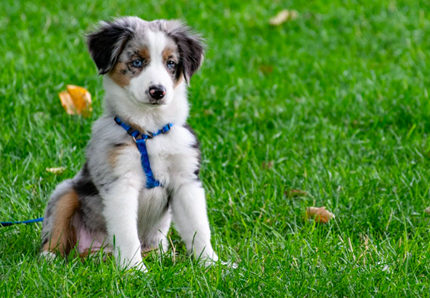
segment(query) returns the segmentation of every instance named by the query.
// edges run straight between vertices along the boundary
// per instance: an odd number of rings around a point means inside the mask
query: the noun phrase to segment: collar
[[[139,138],[139,136],[143,139],[150,139],[161,134],[167,133],[171,128],[173,125],[173,123],[169,123],[164,126],[159,130],[155,132],[147,132],[147,134],[144,134],[138,130],[133,130],[130,126],[125,123],[117,116],[114,119],[115,122],[126,130],[128,134],[132,136],[135,141]]]

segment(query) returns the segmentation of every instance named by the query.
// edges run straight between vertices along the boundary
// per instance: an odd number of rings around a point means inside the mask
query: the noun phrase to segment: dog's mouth
[[[164,99],[160,100],[156,100],[140,99],[133,95],[131,95],[132,98],[135,103],[136,104],[140,106],[145,106],[156,107],[166,105],[166,101]]]
[[[157,101],[155,102],[149,102],[148,105],[153,106],[161,106],[166,104],[165,101]]]

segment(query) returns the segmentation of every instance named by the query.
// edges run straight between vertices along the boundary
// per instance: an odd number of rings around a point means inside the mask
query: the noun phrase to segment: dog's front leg
[[[173,216],[173,220],[178,231],[186,245],[188,252],[193,253],[195,257],[200,258],[204,261],[214,262],[218,260],[218,257],[212,247],[210,240],[210,229],[207,215],[205,193],[200,182],[196,181],[182,184],[173,191],[171,201]]]
[[[118,181],[104,196],[104,214],[108,232],[109,242],[113,245],[114,251],[114,255],[118,263],[122,268],[135,267],[146,272],[146,267],[142,262],[140,242],[138,236],[137,220],[138,204],[138,200],[139,192],[137,188],[130,185],[129,181]]]

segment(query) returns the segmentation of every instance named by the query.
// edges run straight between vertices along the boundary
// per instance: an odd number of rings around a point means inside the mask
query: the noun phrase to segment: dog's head
[[[204,51],[202,40],[199,36],[191,32],[189,27],[178,21],[157,20],[152,22],[148,22],[136,17],[123,17],[110,22],[102,22],[98,30],[88,35],[87,39],[89,51],[100,73],[107,76],[126,93],[126,97],[134,103],[140,105],[154,106],[167,105],[172,101],[176,87],[184,82],[188,83],[191,77],[198,69],[202,63]]]

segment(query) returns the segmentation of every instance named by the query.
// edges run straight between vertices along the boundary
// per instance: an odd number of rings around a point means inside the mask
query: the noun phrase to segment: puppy
[[[168,247],[167,235],[172,219],[189,252],[205,261],[212,262],[219,260],[210,243],[210,229],[206,209],[205,192],[199,179],[200,155],[199,144],[192,130],[186,123],[189,111],[186,91],[188,82],[202,64],[204,49],[201,38],[180,22],[161,20],[148,22],[136,17],[123,17],[110,22],[102,22],[97,31],[87,36],[89,51],[103,79],[105,94],[104,114],[93,125],[91,139],[86,150],[86,162],[81,170],[73,179],[67,180],[58,185],[48,203],[43,223],[42,238],[42,254],[52,256],[58,254],[65,256],[74,248],[82,255],[91,254],[101,249],[112,252],[121,267],[135,267],[146,271],[140,252],[160,247],[165,251]]]

